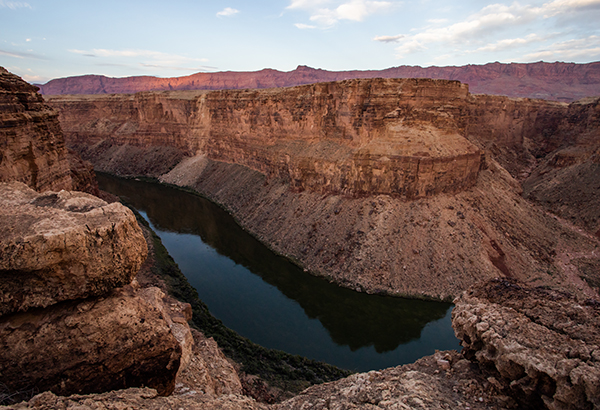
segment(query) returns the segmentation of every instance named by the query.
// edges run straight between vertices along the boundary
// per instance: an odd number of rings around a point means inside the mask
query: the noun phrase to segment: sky
[[[258,0],[252,1],[230,0],[97,0],[34,0],[18,1],[0,0],[0,65],[32,83],[44,83],[54,78],[91,74],[119,77],[146,75],[161,77],[184,76],[199,72],[232,71],[254,71],[266,68],[290,71],[301,65],[330,70],[375,70],[403,65],[436,66],[519,62],[554,61],[585,63],[600,60],[600,0],[503,1],[491,2],[475,0]]]

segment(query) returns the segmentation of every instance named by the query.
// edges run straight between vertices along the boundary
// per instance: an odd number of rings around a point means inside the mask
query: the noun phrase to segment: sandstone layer
[[[121,157],[118,146],[127,145],[136,147],[165,146],[188,155],[201,151],[210,158],[240,164],[264,173],[270,178],[286,179],[293,190],[361,196],[376,194],[386,194],[408,198],[422,197],[443,192],[457,192],[474,185],[481,163],[482,151],[461,135],[463,124],[455,119],[468,95],[467,87],[456,82],[425,80],[379,80],[349,81],[283,89],[236,91],[137,94],[132,96],[67,97],[49,97],[47,101],[61,112],[60,120],[71,144],[87,159],[93,159],[99,170],[114,170],[114,162]],[[166,172],[162,169],[150,173],[155,175]]]
[[[0,183],[15,180],[24,183],[38,191],[70,189],[84,190],[91,193],[97,193],[97,185],[93,179],[93,171],[84,164],[76,155],[70,154],[65,145],[64,138],[57,117],[57,113],[46,105],[41,95],[37,93],[37,87],[32,86],[0,66]]]
[[[557,146],[541,159],[540,163],[523,182],[524,196],[534,201],[553,213],[585,229],[600,238],[600,99],[596,98],[571,104],[565,119],[560,125],[560,131],[564,137],[559,140]],[[599,265],[596,270],[600,271]],[[597,282],[596,287],[600,286]]]
[[[64,302],[42,310],[34,310],[0,318],[0,371],[2,383],[14,391],[24,390],[34,387],[41,391],[50,390],[57,394],[90,393],[143,385],[152,386],[164,395],[173,391],[175,376],[179,368],[181,348],[164,319],[161,311],[129,289],[114,291],[108,298],[86,300],[78,302]]]
[[[113,78],[96,75],[88,75],[51,80],[43,85],[38,84],[42,93],[47,95],[62,94],[98,94],[131,93],[156,90],[208,90],[285,87],[358,78],[426,78],[456,80],[469,85],[473,93],[501,95],[525,98],[536,98],[569,102],[586,97],[600,94],[600,62],[585,64],[563,63],[547,63],[541,62],[526,64],[513,63],[505,64],[496,62],[491,64],[443,67],[400,66],[382,70],[352,71],[336,72],[302,66],[298,66],[295,70],[288,72],[266,69],[255,72],[231,72],[199,73],[184,77],[171,78],[141,77]]]
[[[506,390],[523,404],[537,408],[564,409],[600,409],[600,308],[597,300],[580,300],[564,292],[542,288],[530,288],[513,281],[497,280],[464,293],[457,301],[453,314],[453,326],[465,349],[467,357],[474,357],[482,367],[495,369]]]
[[[20,182],[0,183],[0,246],[2,257],[0,261],[0,315],[27,310],[34,307],[45,307],[61,301],[105,295],[114,288],[130,283],[147,255],[146,243],[134,216],[130,210],[117,203],[109,204],[89,194],[68,191],[37,193]]]
[[[455,82],[424,80],[357,80],[272,90],[157,92],[132,95],[50,96],[47,101],[58,110],[70,145],[101,170],[121,175],[150,175],[172,184],[191,187],[227,208],[243,227],[277,252],[289,257],[308,270],[350,288],[369,292],[451,299],[474,283],[499,276],[516,278],[528,283],[562,287],[578,294],[592,295],[599,256],[598,241],[522,199],[519,179],[526,178],[543,158],[573,143],[574,135],[595,133],[595,122],[578,123],[575,106],[562,103],[468,94],[466,87]],[[581,110],[589,110],[590,103],[581,102]]]

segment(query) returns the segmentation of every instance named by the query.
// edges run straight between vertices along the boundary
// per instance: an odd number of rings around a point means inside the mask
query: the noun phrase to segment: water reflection
[[[182,270],[213,314],[237,332],[266,347],[276,348],[357,370],[368,370],[410,362],[437,349],[458,349],[458,344],[450,325],[451,304],[369,295],[344,289],[308,274],[284,258],[277,256],[238,226],[230,215],[212,203],[198,196],[157,184],[122,179],[100,174],[98,178],[102,189],[122,197],[147,217]]]

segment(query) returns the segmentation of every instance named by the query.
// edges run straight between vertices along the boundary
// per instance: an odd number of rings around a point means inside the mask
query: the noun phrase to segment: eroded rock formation
[[[118,203],[109,204],[91,194],[69,191],[75,188],[97,193],[98,188],[91,166],[66,149],[56,113],[44,104],[36,89],[1,68],[0,73],[0,385],[0,402],[10,402],[26,396],[32,391],[51,390],[60,394],[87,393],[144,385],[153,387],[163,394],[173,392],[176,374],[191,360],[192,341],[188,324],[190,307],[168,298],[157,288],[140,289],[133,279],[147,255],[146,242],[131,211]]]
[[[199,73],[184,77],[171,78],[141,77],[113,78],[96,75],[88,75],[56,79],[39,86],[45,95],[66,94],[98,94],[131,93],[156,90],[208,90],[285,87],[358,78],[426,78],[456,80],[469,85],[472,92],[483,94],[506,95],[512,97],[537,98],[570,102],[587,96],[600,94],[600,63],[579,64],[569,63],[546,63],[542,62],[526,64],[511,63],[503,64],[497,62],[483,65],[471,65],[455,67],[436,67],[402,66],[381,70],[335,72],[303,66],[299,66],[291,72],[282,72],[270,69],[266,69],[255,72],[231,72]]]
[[[3,256],[0,262],[0,315],[27,310],[34,307],[44,307],[63,301],[104,295],[114,288],[129,284],[139,269],[147,254],[146,244],[133,214],[128,209],[117,203],[109,204],[89,194],[68,191],[37,193],[20,182],[0,183],[0,252]]]
[[[442,192],[457,192],[474,185],[481,163],[482,151],[460,135],[463,127],[455,118],[468,94],[467,88],[456,82],[424,80],[380,80],[350,81],[284,89],[237,91],[139,94],[134,96],[66,97],[52,97],[47,100],[61,112],[61,122],[71,143],[86,158],[94,160],[98,170],[111,169],[120,151],[112,145],[128,145],[137,147],[166,146],[189,155],[201,151],[213,159],[241,164],[264,173],[270,178],[276,177],[288,180],[292,189],[359,196],[385,194],[410,198],[426,196]],[[158,175],[167,171],[161,169],[143,172]],[[138,161],[139,170],[145,161]],[[170,164],[182,158],[174,157]]]
[[[0,67],[0,182],[17,180],[24,183],[38,191],[70,189],[83,190],[95,194],[98,189],[93,177],[93,170],[84,164],[76,155],[70,154],[65,145],[64,138],[57,117],[57,113],[47,106],[35,87],[30,85],[17,76]]]
[[[536,408],[546,407],[552,409],[600,409],[600,308],[597,300],[579,300],[568,293],[542,288],[527,287],[514,281],[496,280],[483,286],[471,289],[459,298],[453,311],[453,325],[466,350],[466,355],[477,360],[482,367],[495,369],[506,391],[523,403]]]
[[[552,286],[563,286],[575,293],[593,294],[594,274],[589,272],[599,261],[597,240],[546,214],[523,199],[519,180],[529,175],[543,157],[572,143],[575,133],[594,133],[595,122],[577,123],[574,107],[563,103],[468,94],[466,86],[449,81],[373,79],[348,81],[279,89],[207,92],[201,91],[143,93],[134,95],[48,96],[49,103],[58,110],[70,145],[101,170],[122,175],[152,175],[165,182],[191,187],[226,207],[244,227],[276,251],[290,257],[307,269],[350,288],[366,291],[450,299],[476,282],[501,276]]]
[[[147,255],[146,242],[131,211],[118,203],[109,204],[89,194],[68,191],[37,193],[20,182],[0,183],[0,249],[0,297],[2,309],[0,313],[0,382],[11,391],[18,392],[30,389],[51,390],[58,394],[87,393],[144,385],[152,386],[162,394],[173,392],[175,377],[181,364],[186,365],[191,355],[191,336],[187,322],[191,317],[180,314],[185,309],[173,300],[167,300],[158,288],[138,289],[129,285]]]

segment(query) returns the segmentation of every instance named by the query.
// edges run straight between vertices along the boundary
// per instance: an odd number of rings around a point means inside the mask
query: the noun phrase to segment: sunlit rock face
[[[593,95],[600,95],[600,63],[579,64],[558,62],[552,63],[541,62],[524,64],[516,63],[504,64],[496,62],[483,65],[475,65],[440,67],[399,66],[381,70],[330,71],[301,66],[289,72],[266,69],[254,72],[229,72],[199,73],[183,77],[163,78],[145,76],[118,78],[111,78],[99,75],[87,75],[55,79],[39,86],[44,95],[73,94],[100,94],[133,93],[147,91],[184,90],[208,90],[289,87],[308,84],[364,78],[425,78],[453,80],[469,84],[472,93],[499,95],[522,98],[533,98],[569,102]]]
[[[483,152],[462,136],[465,125],[460,113],[468,94],[468,87],[457,82],[426,80],[395,80],[373,79],[321,84],[284,89],[140,94],[132,96],[69,96],[48,98],[49,103],[61,112],[61,121],[70,142],[74,147],[87,146],[79,150],[83,156],[93,159],[99,170],[110,168],[111,160],[97,158],[99,150],[113,157],[120,155],[114,145],[128,145],[137,147],[168,146],[189,155],[200,152],[212,159],[244,165],[272,177],[288,179],[292,190],[359,196],[385,194],[407,198],[417,198],[445,192],[454,193],[470,187],[475,183],[482,160]]]

